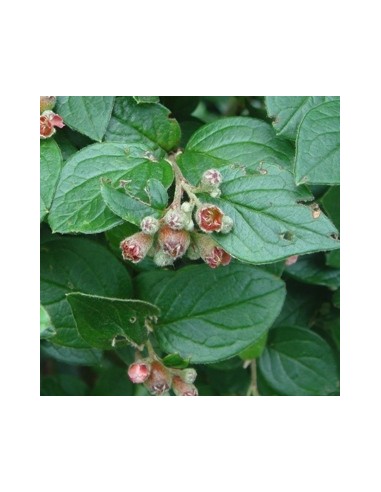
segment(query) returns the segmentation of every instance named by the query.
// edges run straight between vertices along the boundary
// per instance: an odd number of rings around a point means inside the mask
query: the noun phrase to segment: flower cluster
[[[193,384],[197,376],[196,371],[192,368],[182,369],[168,368],[156,357],[150,357],[143,359],[138,359],[129,366],[127,373],[129,378],[133,383],[138,384],[144,383],[144,385],[152,395],[160,396],[168,394],[169,390],[172,389],[176,396],[198,396],[197,388]]]
[[[56,101],[56,96],[40,96],[40,139],[46,139],[52,136],[56,131],[55,127],[62,128],[65,126],[61,117],[53,112],[52,109],[54,108]]]
[[[196,191],[207,192],[215,195],[220,193],[219,187],[222,181],[221,173],[217,170],[211,169],[203,174],[200,185],[197,189],[181,182],[176,186],[181,190],[180,199],[175,200],[166,211],[162,218],[158,219],[152,216],[144,217],[140,224],[141,231],[124,239],[120,244],[123,258],[134,263],[139,262],[148,255],[153,257],[155,264],[162,267],[172,265],[176,259],[181,258],[186,254],[189,259],[195,260],[200,258],[212,268],[228,265],[231,259],[230,255],[219,246],[210,235],[212,232],[226,234],[233,229],[233,220],[222,211],[217,205],[209,203],[201,203],[195,195]],[[189,201],[181,202],[182,193],[185,190],[189,197]],[[180,187],[184,185],[184,190]]]

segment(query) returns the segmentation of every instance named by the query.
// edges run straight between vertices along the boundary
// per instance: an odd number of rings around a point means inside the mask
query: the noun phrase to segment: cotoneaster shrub
[[[69,396],[222,395],[339,395],[339,97],[330,96],[268,97],[40,96],[41,177],[41,394]]]

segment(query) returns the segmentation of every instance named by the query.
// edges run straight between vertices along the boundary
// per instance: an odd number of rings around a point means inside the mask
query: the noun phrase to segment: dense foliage
[[[42,96],[40,104],[41,166],[41,394],[45,396],[193,395],[339,395],[339,226],[339,97],[331,96],[270,97]]]

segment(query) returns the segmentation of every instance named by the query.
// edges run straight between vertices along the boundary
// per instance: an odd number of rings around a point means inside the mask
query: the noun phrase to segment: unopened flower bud
[[[184,228],[185,230],[190,232],[194,230],[194,223],[192,219],[193,218],[189,218],[188,222],[185,224]]]
[[[220,232],[225,234],[229,233],[232,229],[234,224],[234,222],[232,218],[226,215],[224,215],[222,221],[221,231]]]
[[[198,208],[195,215],[196,221],[202,231],[207,233],[216,232],[220,232],[222,225],[222,221],[224,214],[220,208],[215,205],[211,204],[205,204]]]
[[[194,235],[194,239],[200,253],[201,258],[212,268],[216,268],[220,266],[220,265],[225,266],[229,264],[231,260],[231,256],[220,247],[215,242],[210,236],[206,236],[201,234]]]
[[[191,242],[191,243],[187,251],[187,257],[192,260],[197,260],[200,258],[201,258],[199,250],[197,246],[194,242]]]
[[[195,369],[191,368],[187,368],[183,370],[182,370],[180,376],[185,383],[191,384],[195,381],[197,377],[197,373]]]
[[[152,216],[147,216],[142,219],[142,220],[140,224],[140,227],[143,233],[150,235],[154,235],[159,229],[159,225],[160,226],[159,220]]]
[[[218,189],[214,189],[209,192],[210,196],[213,198],[219,198],[221,195],[221,190],[217,188]]]
[[[161,228],[159,232],[158,241],[162,251],[174,259],[176,259],[184,255],[189,246],[190,242],[190,236],[188,231],[182,230],[174,230],[167,225]]]
[[[189,202],[183,202],[181,206],[181,210],[185,213],[190,213],[193,209],[193,205]]]
[[[163,251],[159,250],[154,254],[153,259],[154,262],[157,266],[162,267],[169,266],[173,265],[174,261],[174,259]]]
[[[209,169],[203,173],[201,180],[201,184],[203,185],[217,187],[221,184],[222,180],[222,176],[220,172],[216,169]]]
[[[189,384],[185,382],[178,376],[174,376],[173,379],[172,384],[172,388],[176,396],[198,396],[198,391],[196,387],[192,384]]]
[[[133,383],[138,384],[145,382],[149,376],[151,371],[151,367],[149,363],[141,360],[138,360],[129,366],[128,371],[128,375],[130,379]]]
[[[131,236],[126,238],[120,243],[120,247],[122,251],[122,255],[124,259],[136,263],[140,262],[147,254],[151,247],[153,243],[153,237],[142,232],[138,232]]]
[[[172,209],[167,212],[164,217],[164,221],[170,228],[176,230],[182,230],[188,221],[188,218],[186,214],[182,211],[178,209]]]
[[[158,395],[162,395],[171,388],[172,380],[172,376],[170,372],[158,361],[154,361],[151,366],[151,372],[149,376],[145,382],[145,386],[151,394]]]
[[[40,113],[41,113],[47,110],[52,110],[54,107],[56,103],[56,96],[40,96]]]
[[[296,263],[298,259],[299,255],[295,255],[288,257],[285,261],[285,265],[288,266],[290,266]]]

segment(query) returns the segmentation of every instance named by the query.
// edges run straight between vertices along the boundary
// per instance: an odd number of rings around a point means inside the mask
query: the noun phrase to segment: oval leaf
[[[63,119],[65,124],[71,128],[89,137],[93,140],[101,142],[110,120],[114,100],[114,96],[58,96],[55,110]]]
[[[148,327],[147,322],[153,324],[152,319],[157,317],[161,311],[155,306],[144,301],[134,300],[117,299],[95,296],[79,293],[71,293],[67,295],[67,299],[72,309],[79,333],[86,342],[91,346],[95,348],[106,349],[128,345],[139,347],[147,341],[148,335]]]
[[[214,199],[208,198],[208,201],[219,205],[224,212],[234,220],[234,229],[228,234],[214,234],[214,239],[228,252],[236,258],[246,262],[257,264],[274,262],[295,255],[325,250],[337,249],[339,245],[336,228],[323,213],[316,214],[313,208],[298,202],[306,200],[311,200],[312,196],[302,187],[298,189],[295,185],[293,175],[287,170],[275,165],[267,164],[260,167],[256,175],[245,176],[229,181],[221,186],[222,195],[220,199]]]
[[[41,302],[49,314],[58,334],[51,340],[57,344],[77,348],[88,348],[88,344],[79,336],[71,310],[65,296],[66,293],[80,290],[84,293],[117,297],[131,297],[132,287],[131,279],[127,271],[114,255],[104,247],[90,240],[79,238],[66,238],[64,239],[55,239],[43,243],[41,247]]]
[[[259,366],[261,374],[269,385],[282,395],[329,395],[338,392],[338,368],[333,351],[326,341],[312,331],[297,327],[281,327],[270,331],[268,345],[259,360]]]
[[[168,151],[177,146],[180,140],[181,133],[179,125],[177,121],[170,117],[170,111],[159,103],[154,103],[146,104],[147,101],[141,101],[137,102],[134,97],[126,96],[116,97],[116,99],[111,119],[104,139],[109,142],[117,142],[133,144],[142,144],[149,149],[154,150],[160,149],[160,157],[164,157],[165,151]]]
[[[138,287],[141,297],[159,306],[162,313],[155,332],[162,348],[169,353],[178,353],[183,359],[191,359],[191,363],[209,363],[232,357],[259,340],[269,328],[281,309],[285,295],[284,283],[279,279],[259,269],[246,265],[231,265],[213,271],[205,265],[197,265],[183,268],[177,272],[161,271],[143,273],[138,276]]]
[[[101,178],[107,178],[115,185],[119,185],[120,181],[127,181],[129,192],[135,196],[140,190],[143,194],[148,178],[155,178],[162,182],[165,186],[169,186],[173,179],[172,167],[166,161],[152,162],[142,149],[138,149],[121,144],[105,143],[92,145],[75,154],[64,166],[49,216],[49,222],[54,232],[69,233],[79,232],[86,233],[93,233],[105,231],[121,223],[121,219],[117,216],[107,207],[102,198],[100,184]]]
[[[40,222],[44,219],[49,212],[49,211],[60,175],[62,166],[62,157],[61,152],[56,142],[52,139],[47,139],[49,140],[40,141]]]
[[[305,116],[301,123],[296,142],[295,173],[296,183],[329,184],[339,184],[340,178],[340,102],[338,100],[324,103],[310,110]]]

